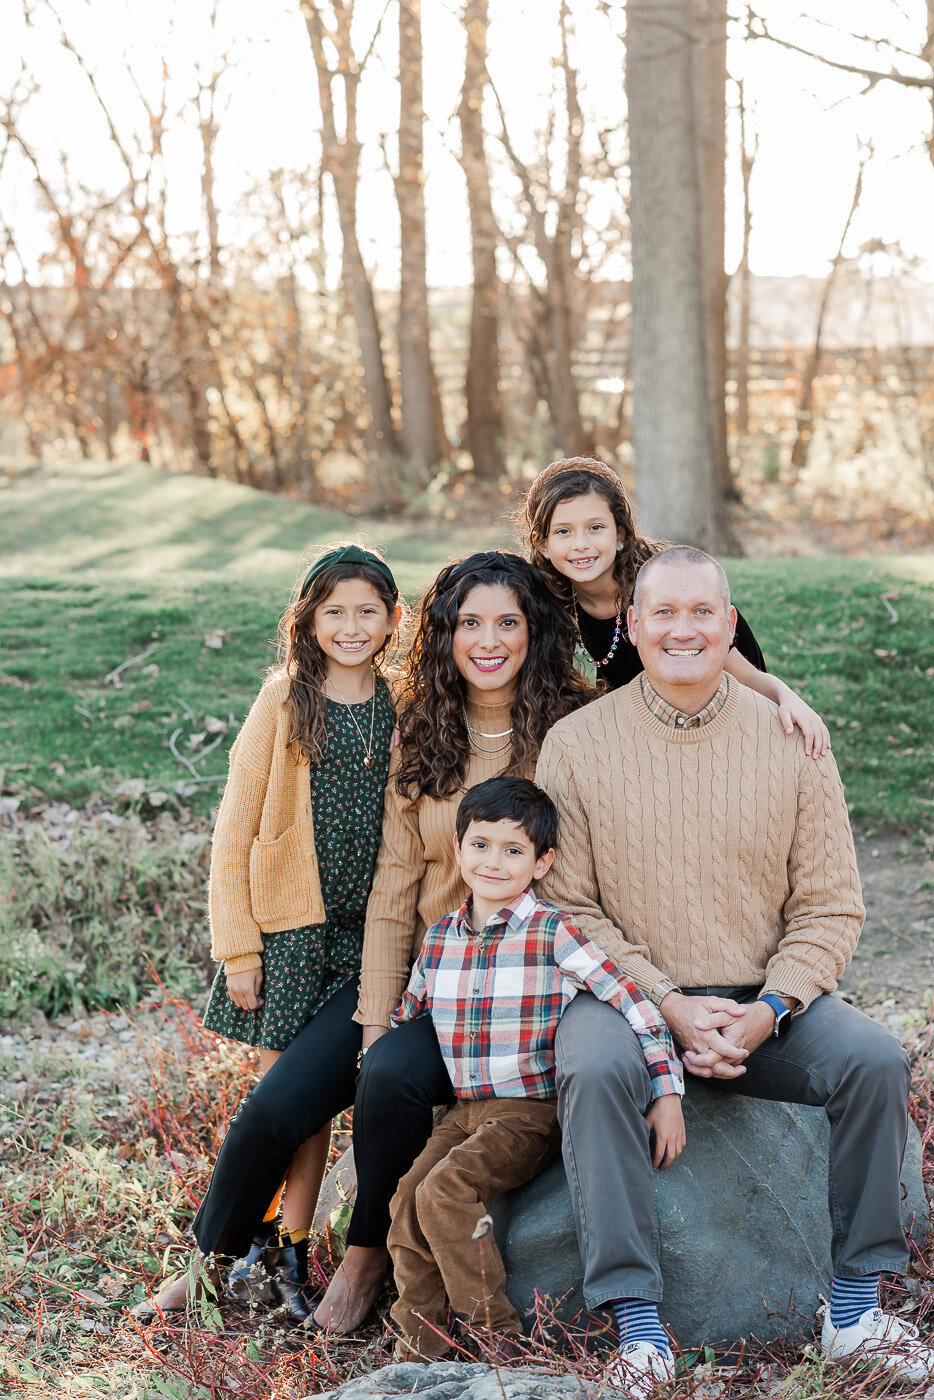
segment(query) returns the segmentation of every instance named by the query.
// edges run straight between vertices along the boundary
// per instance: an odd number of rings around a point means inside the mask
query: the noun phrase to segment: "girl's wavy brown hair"
[[[665,547],[665,543],[640,536],[636,531],[631,504],[617,474],[607,465],[596,459],[574,457],[559,460],[544,468],[529,489],[525,503],[515,517],[524,544],[534,565],[556,595],[569,605],[573,598],[571,582],[558,572],[545,556],[548,536],[554,511],[559,504],[589,494],[596,494],[605,501],[621,533],[620,542],[623,547],[617,552],[614,568],[621,612],[628,608],[639,567]]]
[[[339,562],[325,568],[311,583],[305,595],[301,597],[301,588],[307,573],[307,565],[303,565],[293,590],[292,600],[279,622],[276,670],[285,671],[290,681],[288,696],[284,703],[291,707],[292,717],[289,739],[294,756],[304,755],[312,765],[318,762],[326,755],[326,658],[313,633],[315,610],[325,603],[340,582],[358,579],[370,584],[386,607],[389,617],[394,618],[397,602],[385,577],[373,566],[355,562]],[[390,631],[383,646],[373,655],[372,664],[378,675],[385,676],[390,644],[396,634]],[[341,545],[330,545],[321,553],[328,553]]]
[[[529,637],[528,653],[520,670],[512,714],[513,729],[511,762],[504,771],[512,775],[532,768],[546,731],[559,719],[592,698],[595,690],[573,670],[575,631],[567,612],[545,588],[535,568],[517,554],[492,551],[474,554],[443,569],[423,598],[418,626],[406,666],[400,715],[401,760],[396,779],[398,791],[408,799],[449,797],[464,787],[470,758],[470,747],[465,708],[467,697],[466,682],[454,663],[452,642],[460,610],[472,589],[485,585],[509,589],[526,619]]]

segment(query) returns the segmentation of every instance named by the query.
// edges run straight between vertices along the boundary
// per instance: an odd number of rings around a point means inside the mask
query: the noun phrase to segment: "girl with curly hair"
[[[617,473],[597,459],[574,457],[551,462],[533,482],[517,521],[532,562],[573,619],[577,634],[576,665],[602,690],[615,689],[634,679],[643,669],[638,653],[626,634],[625,619],[639,567],[666,545],[638,535],[630,503]],[[791,688],[767,670],[763,654],[746,620],[738,613],[735,637],[725,668],[736,680],[775,701],[784,728],[790,735],[796,725],[803,732],[807,754],[817,757],[831,749],[830,733],[820,716]]]
[[[329,548],[299,577],[294,596],[279,625],[279,665],[270,671],[231,751],[229,777],[219,809],[212,844],[209,908],[213,956],[221,965],[203,1019],[209,1029],[257,1048],[264,1077],[234,1118],[218,1158],[209,1189],[193,1227],[212,1291],[220,1285],[211,1256],[246,1257],[227,1280],[230,1296],[248,1298],[254,1280],[270,1291],[287,1322],[302,1323],[312,1311],[308,1293],[308,1237],[329,1148],[331,1117],[352,1103],[361,1033],[354,1017],[365,913],[379,842],[395,710],[382,662],[400,619],[398,590],[387,563],[375,552],[352,543]],[[317,1098],[306,1115],[296,1116],[287,1149],[272,1139],[276,1113],[290,1098],[295,1081],[308,1078],[312,1065]],[[193,1275],[182,1275],[136,1311],[140,1320],[185,1306],[192,1286],[204,1283],[198,1260]],[[285,1178],[280,1226],[275,1228],[280,1185]]]
[[[363,1059],[354,1110],[354,1150],[358,1187],[344,1259],[315,1314],[316,1323],[340,1334],[355,1330],[371,1310],[386,1270],[390,1198],[431,1134],[433,1107],[454,1097],[430,1017],[419,1018],[387,1035],[390,1013],[398,1008],[426,928],[467,897],[454,857],[455,815],[464,790],[483,780],[506,773],[532,778],[540,745],[549,726],[591,698],[594,692],[573,670],[574,630],[570,617],[530,564],[517,555],[495,551],[473,555],[443,569],[423,600],[417,632],[405,673],[400,712],[400,746],[393,756],[386,796],[382,844],[367,915],[358,1016],[363,1024]]]

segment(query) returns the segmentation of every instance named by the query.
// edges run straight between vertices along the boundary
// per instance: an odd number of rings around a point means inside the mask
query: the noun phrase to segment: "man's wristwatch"
[[[766,1003],[775,1013],[775,1023],[772,1034],[776,1037],[784,1035],[790,1027],[792,1015],[791,1011],[780,997],[773,993],[763,993],[756,1000]]]
[[[661,977],[649,991],[648,995],[651,1001],[659,1008],[663,999],[669,992],[681,990],[668,977]]]

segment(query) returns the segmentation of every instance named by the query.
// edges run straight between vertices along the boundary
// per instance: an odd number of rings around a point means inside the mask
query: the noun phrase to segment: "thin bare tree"
[[[399,356],[402,414],[402,451],[427,484],[436,467],[449,455],[438,386],[431,351],[426,268],[427,254],[424,193],[423,130],[424,122],[422,68],[421,0],[399,0],[399,81],[398,168],[393,180],[399,212],[400,235]]]
[[[743,231],[741,256],[737,271],[739,279],[739,321],[736,366],[736,433],[740,439],[749,435],[749,402],[751,295],[750,246],[753,219],[751,197],[751,183],[758,147],[758,132],[748,132],[748,113],[744,79],[737,80],[741,175],[743,198]]]
[[[371,278],[362,256],[357,229],[357,203],[361,147],[357,130],[357,104],[360,83],[389,4],[385,6],[363,57],[356,58],[351,32],[355,0],[332,0],[329,6],[321,0],[300,0],[314,61],[322,123],[322,165],[333,186],[342,240],[343,279],[351,291],[358,332],[370,418],[367,440],[370,451],[384,460],[402,450],[393,417],[391,392],[384,362],[381,331]],[[338,130],[338,106],[343,114],[342,130]],[[329,50],[336,56],[333,62],[328,59]]]
[[[490,174],[484,139],[483,116],[484,90],[488,82],[487,67],[488,0],[465,0],[462,18],[466,36],[465,72],[458,112],[461,136],[461,161],[466,179],[470,223],[473,273],[470,331],[465,381],[466,401],[466,424],[464,436],[478,480],[498,481],[505,472],[504,446],[505,432],[502,397],[499,382],[499,308],[502,291],[496,268],[498,233],[493,213]]]
[[[873,154],[872,144],[861,144],[853,192],[830,269],[824,282],[819,303],[813,343],[803,368],[795,416],[796,432],[790,459],[793,471],[798,474],[806,465],[813,432],[815,384],[819,371],[823,349],[823,339],[827,315],[838,276],[845,259],[844,247],[861,198],[866,167]]]
[[[576,456],[589,450],[591,434],[584,427],[574,366],[582,325],[581,288],[578,273],[582,243],[584,197],[582,189],[584,119],[580,104],[579,75],[571,57],[571,15],[567,0],[559,5],[560,57],[557,63],[566,126],[564,167],[557,179],[550,169],[548,154],[557,117],[553,111],[543,138],[539,173],[520,157],[511,135],[502,100],[494,88],[501,126],[500,139],[520,185],[527,222],[526,233],[503,232],[504,242],[528,277],[532,313],[523,328],[530,368],[539,399],[547,404],[557,452]],[[529,245],[544,271],[543,279],[536,278],[525,265],[524,251]]]

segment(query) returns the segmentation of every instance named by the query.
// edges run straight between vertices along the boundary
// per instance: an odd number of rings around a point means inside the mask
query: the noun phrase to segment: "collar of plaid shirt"
[[[715,718],[722,708],[727,698],[729,686],[729,680],[726,674],[722,675],[720,686],[711,701],[698,714],[691,716],[671,705],[659,696],[643,671],[640,681],[643,698],[648,708],[655,718],[668,728],[689,729],[701,728]]]
[[[536,908],[538,901],[530,886],[488,919],[481,929],[476,929],[471,921],[473,895],[469,895],[458,911],[455,920],[454,929],[459,937],[475,937],[491,936],[500,932],[504,926],[517,930],[528,920]]]

